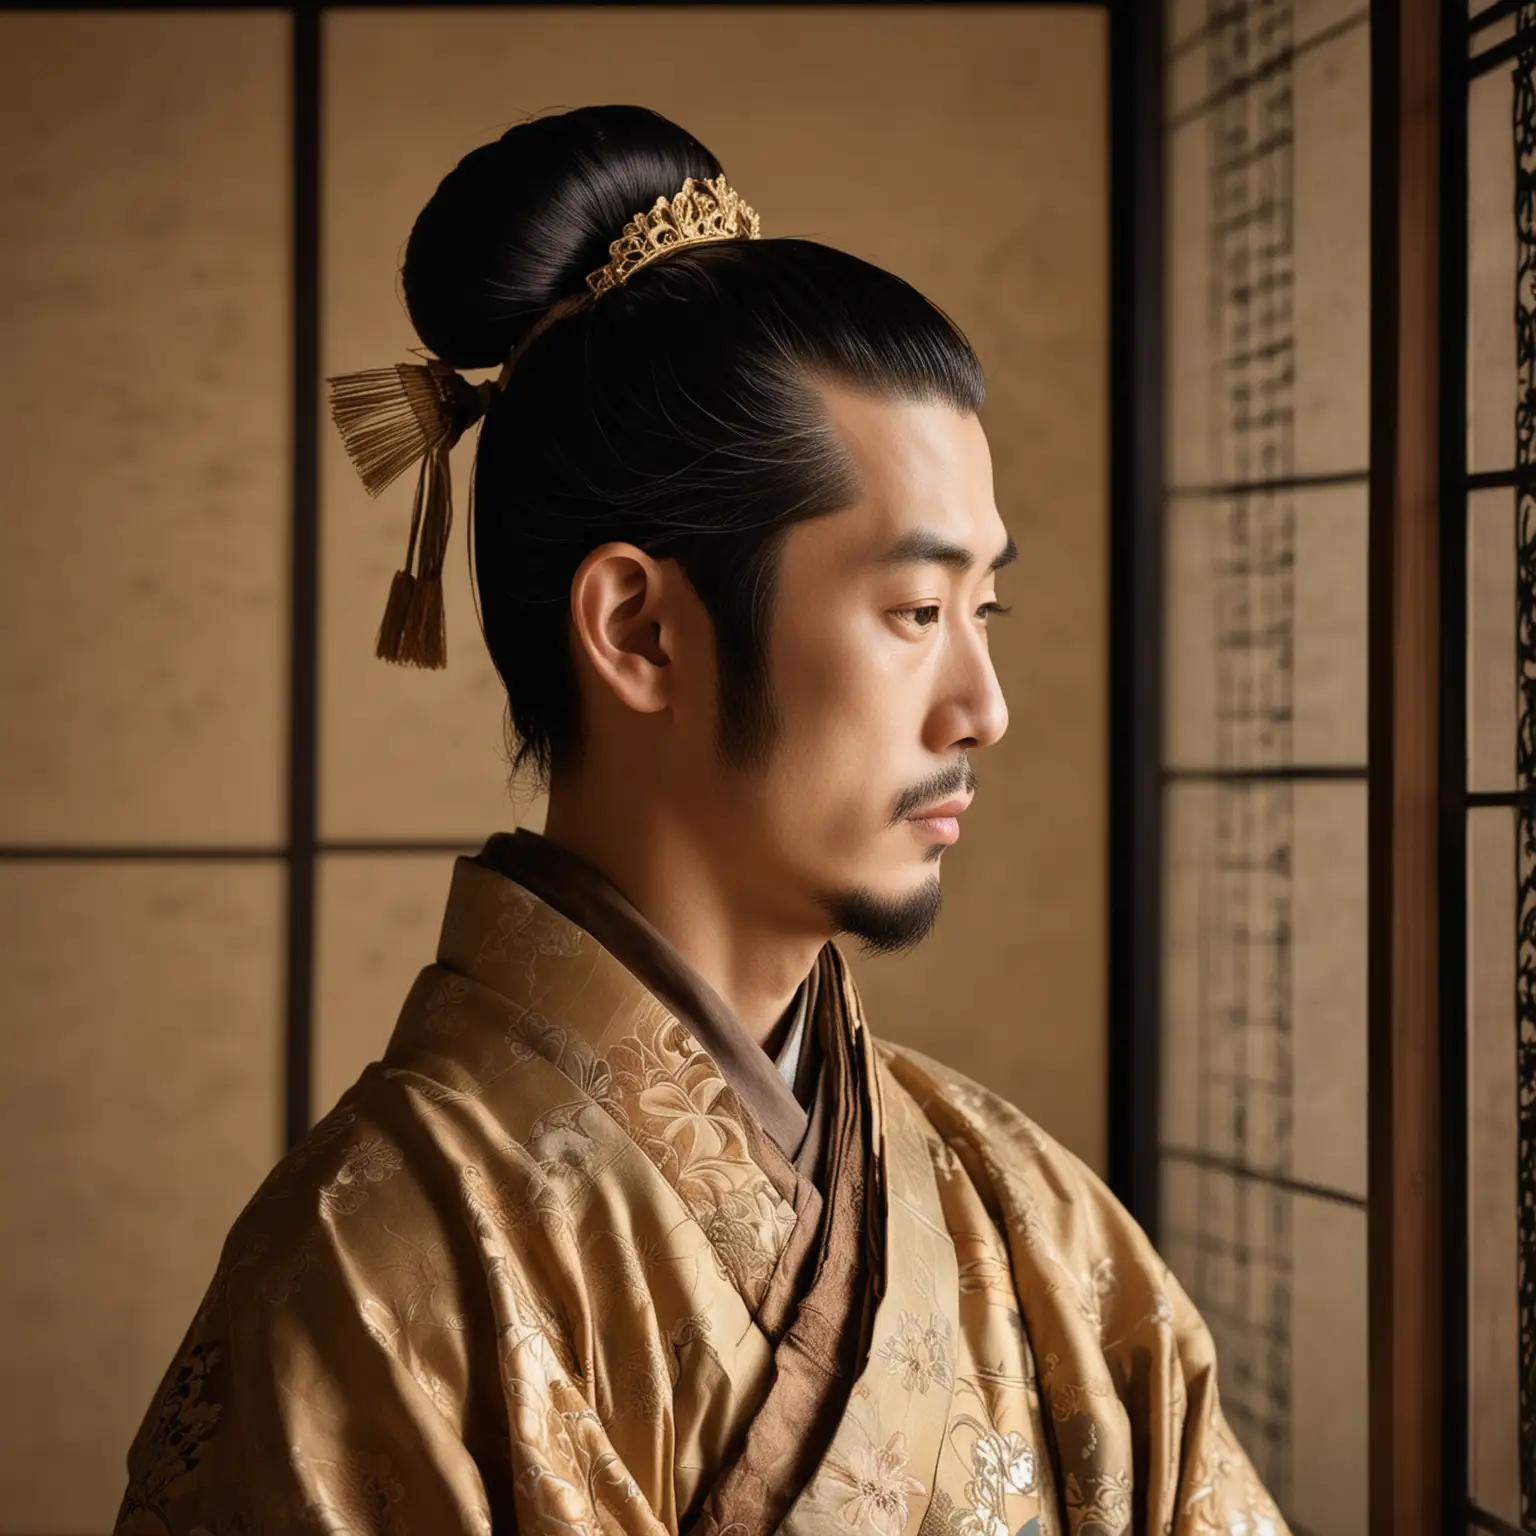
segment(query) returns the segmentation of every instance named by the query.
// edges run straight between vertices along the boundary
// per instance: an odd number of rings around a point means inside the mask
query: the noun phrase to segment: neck
[[[754,908],[744,895],[740,879],[731,880],[734,850],[718,845],[683,819],[652,803],[638,806],[616,786],[604,793],[584,793],[580,784],[552,785],[544,835],[599,870],[666,938],[732,1010],[746,1032],[760,1045],[766,1044],[830,933],[792,932]]]

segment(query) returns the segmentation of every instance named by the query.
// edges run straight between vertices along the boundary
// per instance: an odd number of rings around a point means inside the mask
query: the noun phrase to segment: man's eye
[[[940,611],[939,606],[935,604],[914,607],[895,611],[900,616],[908,618],[920,629],[927,629],[937,622]]]
[[[1008,614],[1011,610],[1011,605],[995,601],[990,601],[982,605],[977,611],[984,624],[993,616],[1000,616]]]

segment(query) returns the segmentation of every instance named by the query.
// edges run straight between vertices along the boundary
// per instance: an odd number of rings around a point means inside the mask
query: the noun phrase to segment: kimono
[[[385,1053],[273,1171],[233,1227],[210,1286],[134,1440],[116,1536],[315,1531],[445,1536],[463,1532],[731,1536],[1117,1536],[1128,1532],[1284,1536],[1287,1528],[1222,1416],[1210,1333],[1146,1238],[1092,1172],[999,1096],[922,1055],[873,1038],[840,953],[829,943],[798,995],[797,1066],[784,1073],[673,948],[594,869],[544,839],[519,831],[456,863],[437,956],[413,984]]]

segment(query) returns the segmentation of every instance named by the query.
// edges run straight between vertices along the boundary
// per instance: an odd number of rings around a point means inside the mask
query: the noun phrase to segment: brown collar
[[[810,1116],[766,1052],[748,1034],[723,999],[654,926],[599,870],[569,850],[527,829],[492,835],[474,861],[516,882],[590,934],[671,1010],[713,1057],[725,1077],[785,1157],[793,1161],[805,1143]],[[814,1078],[805,1069],[796,1075],[799,1085],[814,1085]],[[817,1044],[812,1030],[803,1049],[809,1054]],[[814,996],[809,998],[808,1027],[816,1015]],[[807,984],[816,987],[820,965],[813,968]]]

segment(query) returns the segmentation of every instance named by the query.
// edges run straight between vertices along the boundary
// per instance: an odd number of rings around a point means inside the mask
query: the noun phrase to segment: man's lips
[[[937,818],[952,818],[964,812],[971,802],[971,795],[960,795],[914,814],[910,819],[917,820],[925,820]]]
[[[907,818],[929,841],[951,843],[958,839],[959,833],[958,817],[970,804],[970,795],[963,795],[951,799]]]

